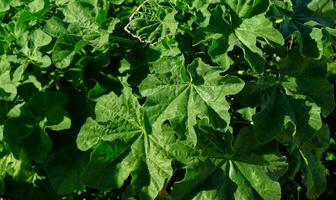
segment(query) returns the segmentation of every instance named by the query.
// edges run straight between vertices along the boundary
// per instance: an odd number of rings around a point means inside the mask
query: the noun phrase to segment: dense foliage
[[[330,138],[330,129],[334,134],[336,118],[333,80],[336,73],[335,51],[336,26],[336,3],[331,0],[105,0],[0,0],[0,196],[16,199],[133,199],[150,200],[157,199],[188,200],[263,199],[267,200],[284,199],[318,198],[332,183],[326,181],[327,169],[321,160],[331,161],[336,158],[332,151],[325,153],[330,143],[335,151],[335,143]]]

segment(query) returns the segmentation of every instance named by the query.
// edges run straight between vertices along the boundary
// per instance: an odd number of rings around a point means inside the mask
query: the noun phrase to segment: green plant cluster
[[[198,200],[255,199],[274,200],[283,198],[294,199],[300,195],[312,199],[318,198],[327,188],[326,176],[327,171],[321,161],[322,156],[328,147],[330,138],[330,129],[325,120],[335,109],[334,87],[328,74],[335,73],[336,3],[332,0],[76,0],[0,0],[0,195],[13,199],[91,199]]]

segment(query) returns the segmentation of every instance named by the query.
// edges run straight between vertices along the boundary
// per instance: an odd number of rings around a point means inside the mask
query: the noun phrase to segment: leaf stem
[[[112,36],[109,38],[113,41],[124,43],[128,44],[133,45],[137,42],[135,41],[127,38],[116,36]]]
[[[231,120],[231,123],[240,124],[244,124],[251,125],[254,123],[252,121],[248,121],[236,120]]]

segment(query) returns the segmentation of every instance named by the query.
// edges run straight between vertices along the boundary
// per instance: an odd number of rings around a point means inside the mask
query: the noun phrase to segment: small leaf
[[[130,21],[126,28],[132,35],[140,40],[140,41],[148,43],[153,44],[158,42],[166,37],[173,37],[176,32],[178,27],[178,23],[175,19],[176,11],[171,7],[160,3],[164,3],[164,1],[160,2],[161,1],[146,1],[138,8],[136,12],[134,12],[130,19]]]
[[[32,37],[33,42],[36,49],[37,48],[42,47],[47,45],[51,42],[52,38],[50,36],[40,29],[38,29],[34,31]]]
[[[28,4],[29,10],[30,12],[35,13],[39,12],[40,11],[44,8],[45,4],[45,0],[34,0]]]
[[[54,37],[59,37],[67,32],[66,27],[64,23],[60,19],[56,17],[53,17],[46,21],[46,23],[44,29],[45,32]]]

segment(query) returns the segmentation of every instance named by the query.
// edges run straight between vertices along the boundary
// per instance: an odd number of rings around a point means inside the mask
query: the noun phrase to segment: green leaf
[[[45,159],[47,155],[51,149],[52,145],[51,140],[45,132],[38,128],[38,124],[34,123],[25,122],[21,122],[25,120],[24,118],[12,119],[7,121],[4,128],[4,133],[5,139],[11,151],[16,158],[20,155],[21,152],[26,152],[29,159],[33,160],[37,162],[40,162]]]
[[[252,116],[255,115],[256,111],[256,109],[255,108],[245,107],[247,108],[243,108],[236,111],[241,115],[243,119],[248,121],[252,121]]]
[[[9,10],[10,8],[10,1],[1,1],[0,4],[0,12],[5,12]]]
[[[54,64],[57,68],[63,69],[69,67],[75,55],[74,46],[75,46],[76,38],[67,36],[65,36],[58,39],[55,45],[51,58]]]
[[[50,35],[54,37],[59,37],[64,34],[66,33],[66,25],[60,19],[56,17],[52,17],[47,21],[44,27],[44,31]]]
[[[35,47],[36,48],[42,47],[47,45],[51,42],[52,38],[50,36],[40,29],[33,31],[32,39]]]
[[[35,184],[32,184],[21,181],[13,181],[9,183],[10,187],[8,189],[6,193],[12,198],[14,198],[18,200],[32,199],[41,200],[45,199],[56,200],[60,198],[52,189],[47,181],[42,181]],[[20,188],[19,190],[17,189]]]
[[[77,141],[78,148],[82,150],[94,149],[89,163],[85,170],[84,179],[85,184],[93,187],[106,190],[108,189],[121,187],[129,176],[132,175],[132,184],[138,190],[142,190],[140,192],[142,199],[154,199],[164,186],[165,181],[172,175],[171,160],[168,154],[165,150],[165,139],[167,132],[159,133],[152,132],[141,107],[138,102],[129,89],[125,89],[119,98],[113,93],[104,96],[99,99],[96,106],[96,120],[89,118],[82,127],[78,136]]]
[[[95,11],[94,9],[90,9],[90,4],[86,2],[72,1],[71,0],[62,10],[63,15],[64,13],[64,21],[68,23],[73,24],[77,26],[81,26],[87,28],[97,29],[97,25],[95,22]]]
[[[88,155],[79,151],[69,143],[66,147],[58,150],[52,154],[51,159],[49,159],[45,165],[45,169],[49,180],[52,186],[57,193],[61,195],[70,194],[76,191],[82,190],[84,187],[82,180],[82,176],[86,165],[88,160]]]
[[[262,103],[262,110],[253,116],[254,128],[253,126],[254,132],[259,140],[263,142],[267,142],[277,137],[281,142],[286,143],[290,142],[292,136],[294,145],[300,146],[313,137],[316,131],[317,131],[322,127],[321,110],[316,104],[307,100],[305,96],[292,96],[291,94],[287,95],[283,89],[279,87],[274,87],[265,92],[265,98]]]
[[[0,165],[1,169],[0,174],[0,194],[4,194],[6,191],[4,179],[9,175],[16,181],[23,181],[29,183],[35,183],[43,179],[43,177],[39,176],[36,172],[32,167],[26,157],[22,154],[17,158],[14,157],[13,154],[4,154],[0,159]]]
[[[335,105],[333,68],[334,60],[336,3],[331,0],[100,0],[0,0],[0,196],[17,200],[72,199],[92,198],[101,199],[182,200],[197,199],[201,200],[224,199],[290,199],[298,194],[304,199],[317,199],[327,189],[326,176],[330,170],[323,166],[333,126]],[[332,199],[329,193],[325,193],[326,199]]]
[[[33,1],[28,4],[28,5],[30,12],[31,12],[35,13],[40,11],[44,8],[45,4],[45,0],[33,0]]]
[[[320,161],[324,149],[328,146],[329,142],[329,136],[330,132],[328,126],[324,125],[319,131],[316,131],[314,137],[304,143],[299,149],[295,149],[292,153],[298,158],[295,164],[298,165],[298,169],[303,173],[302,176],[304,184],[307,189],[306,193],[307,197],[312,199],[316,198],[323,193],[327,189],[326,170],[324,165]]]
[[[312,58],[317,59],[321,59],[325,50],[331,46],[328,45],[324,46],[322,41],[332,41],[332,39],[325,34],[323,34],[324,31],[333,27],[336,11],[334,2],[330,0],[326,0],[318,1],[315,0],[311,1],[296,1],[293,7],[293,11],[295,15],[289,19],[287,19],[282,23],[280,28],[286,37],[289,37],[292,33],[296,36],[301,52],[303,56]]]
[[[110,34],[114,31],[115,27],[121,20],[116,18],[111,18],[107,19],[102,13],[107,12],[101,9],[106,9],[105,7],[108,3],[100,4],[96,1],[78,2],[80,1],[70,1],[62,10],[63,15],[65,17],[63,21],[69,24],[67,27],[67,31],[72,35],[80,37],[86,42],[94,47],[93,51],[106,51],[110,46]]]
[[[198,153],[193,152],[187,153],[185,159],[181,158],[184,162],[188,161],[185,166],[186,174],[183,180],[175,184],[172,190],[174,199],[205,199],[203,198],[215,199],[281,199],[281,194],[280,185],[277,181],[284,173],[287,169],[286,164],[284,159],[271,149],[272,144],[264,145],[259,144],[253,136],[250,129],[246,129],[240,133],[234,145],[234,149],[235,153],[231,155],[226,155],[223,146],[214,145],[217,141],[213,140],[212,146],[198,147],[195,151]],[[222,151],[222,155],[209,153],[209,149],[218,149]],[[207,139],[209,132],[203,132],[202,143],[212,139]]]
[[[245,57],[253,69],[260,73],[264,70],[264,61],[263,54],[262,50],[257,46],[257,42],[258,38],[263,38],[266,42],[272,46],[273,44],[284,45],[284,40],[280,32],[275,29],[270,21],[263,15],[258,15],[248,19],[243,20],[242,24],[235,30],[235,35],[241,42],[244,46],[245,51]],[[245,49],[246,46],[249,50]],[[256,62],[260,59],[259,63]]]
[[[220,76],[221,70],[210,66],[204,63],[199,59],[197,59],[187,67],[188,72],[186,72],[183,65],[175,66],[168,72],[158,72],[150,75],[144,80],[140,86],[140,91],[142,95],[148,97],[145,106],[145,110],[149,117],[149,121],[153,126],[153,130],[158,130],[165,121],[169,120],[176,129],[182,139],[188,139],[192,144],[196,144],[197,140],[194,128],[197,118],[207,118],[213,126],[224,130],[227,129],[230,122],[230,116],[228,111],[229,105],[226,100],[226,96],[236,94],[242,89],[244,85],[243,81],[236,77],[228,75],[224,76]]]
[[[269,4],[269,0],[229,0],[224,3],[227,3],[230,7],[232,9],[237,13],[239,17],[246,18],[248,18],[254,15],[260,14],[265,12],[268,10]]]
[[[37,162],[42,162],[50,151],[52,146],[52,142],[45,130],[47,128],[51,129],[55,131],[69,129],[71,124],[66,112],[64,111],[62,107],[66,102],[66,98],[60,93],[54,92],[42,92],[37,94],[26,103],[19,105],[14,109],[10,110],[8,114],[9,117],[4,126],[4,135],[6,142],[14,156],[18,157],[22,152],[26,153],[28,158]]]
[[[263,15],[257,15],[257,16],[247,19],[243,20],[242,24],[235,30],[235,33],[239,40],[245,45],[252,51],[256,53],[260,53],[262,51],[256,47],[256,43],[257,37],[260,37],[270,44],[274,43],[282,45],[284,44],[284,40],[281,34],[273,27],[271,22]]]
[[[0,142],[4,141],[3,140],[3,135],[4,125],[0,125]]]
[[[68,129],[71,127],[71,120],[68,116],[67,114],[62,107],[56,107],[46,113],[45,119],[45,123],[44,125],[45,127],[54,131],[58,131]]]
[[[292,120],[294,118],[292,112],[290,102],[283,90],[280,88],[276,87],[270,89],[266,91],[262,98],[261,103],[262,103],[261,110],[257,114],[253,116],[254,127],[253,128],[254,132],[259,140],[263,142],[269,142],[280,134],[286,131],[286,123],[293,123]]]
[[[139,39],[140,41],[148,43],[153,44],[158,42],[166,37],[173,37],[176,33],[178,27],[178,23],[175,19],[175,16],[177,13],[167,2],[163,1],[155,1],[149,0],[151,1],[145,1],[132,15],[129,24],[126,26],[126,30],[130,32],[133,36]]]
[[[3,72],[5,73],[0,74],[0,100],[11,101],[16,97],[17,93],[17,89],[16,85],[12,82],[9,71]]]
[[[300,45],[300,50],[302,55],[308,57],[319,59],[323,58],[322,57],[323,51],[323,45],[322,41],[323,37],[323,34],[321,29],[314,28],[310,29],[308,28],[305,30],[300,30],[302,31],[301,33],[297,32],[296,33],[298,38],[298,42]]]
[[[275,47],[284,44],[284,40],[280,32],[274,28],[270,20],[266,18],[263,14],[257,15],[250,18],[242,19],[239,21],[235,21],[228,10],[223,7],[216,6],[212,11],[209,25],[206,27],[201,27],[197,29],[197,33],[195,37],[195,43],[199,44],[206,41],[213,40],[208,52],[215,62],[221,65],[225,69],[229,68],[230,59],[227,55],[229,51],[232,51],[234,46],[238,46],[243,49],[245,58],[249,64],[256,72],[261,73],[263,72],[265,64],[265,60],[262,49],[256,45],[264,40],[271,46]],[[231,16],[231,19],[228,20],[226,16]]]
[[[311,10],[316,12],[322,17],[335,18],[336,16],[336,5],[334,1],[330,0],[313,0],[306,6]]]
[[[327,66],[325,60],[315,60],[308,58],[301,57],[296,48],[296,50],[291,51],[287,57],[281,61],[280,66],[281,70],[285,73],[296,78],[289,78],[284,84],[286,89],[292,93],[297,94],[301,94],[305,95],[319,106],[321,107],[322,113],[324,116],[328,116],[335,108],[335,98],[333,93],[334,89],[333,85],[328,81],[327,76]]]

